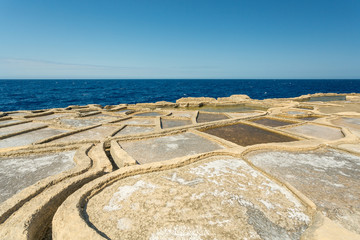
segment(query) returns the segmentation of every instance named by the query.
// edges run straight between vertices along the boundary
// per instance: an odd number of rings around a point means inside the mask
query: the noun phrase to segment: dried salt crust
[[[77,149],[74,159],[76,166],[69,170],[46,178],[14,195],[0,205],[0,239],[42,239],[50,236],[54,239],[104,239],[104,235],[101,231],[102,225],[95,225],[89,220],[86,208],[89,202],[114,184],[120,184],[133,176],[140,179],[148,173],[159,173],[168,169],[175,169],[202,161],[210,157],[229,156],[244,160],[253,171],[263,175],[288,191],[305,207],[310,220],[310,225],[300,239],[360,239],[360,236],[326,217],[318,211],[316,205],[303,194],[288,183],[268,173],[267,169],[260,168],[247,159],[249,153],[260,151],[308,151],[330,146],[344,150],[354,155],[360,155],[355,146],[359,146],[359,139],[353,125],[358,120],[350,121],[351,126],[335,120],[344,117],[359,119],[360,115],[358,108],[360,101],[360,94],[314,94],[291,99],[281,99],[253,100],[245,95],[236,95],[226,98],[183,98],[174,103],[165,102],[109,106],[103,108],[99,105],[77,106],[70,106],[64,109],[55,109],[33,112],[29,111],[15,112],[8,114],[0,113],[0,130],[24,122],[42,123],[47,127],[63,130],[68,132],[40,140],[29,145],[0,149],[0,157],[11,157],[50,153]],[[121,142],[131,142],[175,135],[185,133],[192,133],[225,147],[224,149],[142,165],[137,165],[133,157],[121,148]],[[197,130],[224,126],[237,123],[246,124],[295,138],[300,141],[283,143],[267,143],[244,147]],[[230,118],[212,122],[198,123],[196,120],[202,105],[219,106],[227,105],[232,106],[240,104],[266,106],[267,111],[255,111],[236,113],[221,113]],[[344,135],[340,138],[328,138],[320,136],[311,136],[305,132],[301,134],[291,133],[288,128],[311,124],[300,119],[305,116],[319,116],[311,125],[336,128]],[[170,239],[196,239],[189,233],[198,233],[199,239],[206,238],[202,228],[191,228],[185,224],[180,223],[172,228],[161,228],[153,238],[158,240],[161,236]],[[258,119],[262,116],[276,120],[291,121],[295,124],[279,127],[270,127],[246,120]],[[161,124],[162,119],[192,121],[191,125],[162,129]],[[342,96],[347,101],[323,102],[308,102],[309,97]],[[84,127],[65,125],[61,119],[73,119],[79,121],[89,119],[94,125]],[[86,132],[99,127],[106,127],[114,129],[96,139]],[[1,141],[28,133],[36,133],[38,128],[23,130],[4,137]],[[129,222],[124,215],[119,221],[120,228],[129,228]],[[130,127],[152,127],[153,132],[142,132],[137,128],[132,132]],[[84,137],[61,142],[62,138],[69,137],[81,133]],[[133,117],[139,120],[146,120],[147,124],[132,121]],[[119,133],[129,125],[126,136]],[[198,107],[197,111],[189,111],[185,107]],[[270,208],[275,202],[268,202],[262,203]],[[305,114],[290,114],[294,109]],[[182,182],[176,175],[173,180]],[[150,112],[160,112],[154,115]],[[147,113],[143,117],[141,113]],[[100,209],[88,209],[99,211]],[[137,236],[138,240],[143,236]]]

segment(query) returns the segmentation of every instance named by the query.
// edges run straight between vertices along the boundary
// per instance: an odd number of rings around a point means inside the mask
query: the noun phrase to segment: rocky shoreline
[[[174,102],[163,102],[102,106],[94,104],[53,109],[0,112],[0,163],[1,167],[0,196],[0,239],[223,239],[360,239],[359,173],[360,169],[360,94],[325,94],[319,93],[295,98],[255,100],[245,95],[235,95],[224,98],[182,98]]]

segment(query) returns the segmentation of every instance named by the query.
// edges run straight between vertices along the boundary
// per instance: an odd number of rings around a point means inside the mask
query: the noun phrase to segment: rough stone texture
[[[142,118],[130,118],[132,119],[126,120],[119,122],[119,124],[132,125],[153,125],[155,124],[155,120],[154,119]]]
[[[45,128],[43,129],[37,130],[25,133],[0,140],[0,148],[6,148],[23,146],[31,144],[50,137],[64,133],[68,132],[68,130],[49,128]]]
[[[302,152],[296,153],[290,152],[268,151],[250,155],[249,158],[255,165],[259,166],[277,177],[290,183],[315,202],[319,209],[329,218],[338,222],[346,228],[354,232],[360,233],[360,204],[359,200],[360,192],[360,181],[359,177],[360,171],[360,157],[343,152],[329,149],[330,150],[320,150],[308,152]]]
[[[51,142],[54,143],[60,143],[77,141],[88,140],[100,140],[106,137],[111,135],[117,129],[119,129],[117,127],[109,126],[98,126],[100,127],[93,128],[89,130],[84,131],[60,138],[53,141]]]
[[[283,120],[274,119],[270,118],[261,118],[259,119],[251,120],[252,122],[260,124],[267,126],[275,127],[289,125],[294,124],[294,122],[287,121]]]
[[[360,153],[360,144],[342,144],[337,147],[347,150],[349,150],[355,152]]]
[[[100,105],[72,106],[65,108],[20,112],[14,114],[0,113],[0,128],[13,123],[8,121],[40,121],[51,127],[20,134],[16,131],[0,141],[0,158],[4,159],[53,153],[78,149],[74,158],[76,166],[68,170],[44,178],[29,186],[0,204],[0,239],[35,240],[46,236],[50,239],[104,239],[94,224],[88,221],[89,217],[85,211],[89,200],[94,212],[103,211],[96,202],[109,188],[108,202],[119,187],[139,187],[129,197],[134,203],[143,201],[139,208],[149,212],[137,212],[131,202],[125,201],[116,204],[126,207],[112,212],[104,223],[104,231],[117,234],[130,226],[144,234],[134,239],[140,239],[149,237],[168,239],[193,239],[197,237],[205,239],[246,239],[242,236],[259,239],[289,239],[316,240],[360,239],[354,228],[358,221],[357,208],[352,205],[357,200],[350,195],[358,196],[357,167],[347,161],[342,168],[333,164],[327,169],[310,166],[300,167],[296,164],[305,164],[300,160],[289,167],[300,187],[285,180],[290,174],[277,175],[251,164],[246,166],[248,153],[260,150],[267,152],[289,151],[308,154],[322,146],[330,145],[357,154],[360,142],[357,133],[359,115],[359,94],[347,94],[346,99],[353,102],[340,101],[324,102],[300,102],[313,97],[329,96],[337,94],[315,94],[293,99],[277,99],[253,100],[243,96],[216,99],[208,98],[183,99],[178,103],[119,104],[103,109]],[[321,138],[304,139],[300,137],[286,142],[273,141],[278,137],[290,137],[295,135],[283,133],[291,126],[283,126],[276,130],[249,122],[261,116],[271,119],[286,116],[290,121],[298,122],[297,127],[314,117],[318,119],[311,125],[325,127],[323,133],[316,132]],[[193,124],[161,130],[160,119],[179,121],[188,120],[195,123],[198,110],[208,109],[217,112],[225,112],[231,119]],[[239,146],[221,138],[197,131],[211,128],[234,139],[245,141],[248,146]],[[300,210],[312,221],[295,219],[289,198],[296,198],[305,210]],[[320,199],[331,206],[336,205],[329,213],[313,203],[311,193],[321,195],[321,189],[327,192]],[[315,156],[311,156],[311,164],[324,164],[334,156],[316,152]],[[148,116],[131,117],[115,110],[125,110],[127,114],[155,111],[167,116],[158,117]],[[145,193],[140,181],[159,185],[152,193]],[[344,136],[330,140],[327,135],[340,130],[329,126],[341,126]],[[50,137],[66,131],[57,128],[74,129],[56,141]],[[121,148],[118,143],[132,145],[133,156]],[[320,182],[315,190],[305,184],[308,179]],[[9,174],[28,166],[26,160],[16,162],[20,167],[14,171],[5,171]],[[112,218],[116,212],[124,210],[128,205],[131,209],[118,218]],[[134,159],[136,154],[150,163],[139,165]],[[221,128],[225,125],[239,125],[238,130]],[[139,226],[129,225],[128,219],[138,214],[134,221]],[[155,131],[137,133],[148,127]],[[182,171],[198,167],[198,172]],[[228,217],[232,222],[222,222],[222,217]],[[37,144],[19,147],[14,146],[26,144],[37,142]],[[124,134],[112,135],[122,128]],[[161,220],[145,222],[154,217]],[[229,204],[229,199],[235,201],[233,206]],[[263,185],[267,181],[276,185]],[[86,141],[97,145],[85,145]],[[213,215],[201,215],[205,211]],[[92,126],[85,131],[83,126]],[[66,119],[67,125],[59,120]],[[249,139],[255,140],[251,146]],[[135,181],[127,183],[129,178]],[[243,198],[231,198],[238,195]],[[176,197],[183,197],[179,202]]]
[[[171,116],[178,117],[192,118],[195,115],[196,111],[174,111]]]
[[[219,157],[207,159],[191,165],[173,170],[162,171],[128,178],[117,182],[104,190],[90,200],[86,207],[86,211],[92,224],[105,235],[111,239],[232,239],[300,239],[301,234],[310,222],[305,206],[287,190],[253,169],[240,159],[225,157]]]
[[[288,128],[285,130],[295,133],[301,134],[312,137],[320,138],[328,140],[336,140],[344,137],[344,136],[340,129],[325,126],[312,124],[311,125],[310,123],[302,125]]]
[[[60,114],[54,113],[56,114],[52,114],[43,116],[34,117],[31,119],[36,120],[49,120],[57,118],[67,117],[70,115],[68,114]]]
[[[163,129],[177,127],[189,125],[193,124],[191,120],[172,119],[161,119],[161,125]]]
[[[115,136],[128,135],[130,134],[145,133],[154,131],[154,128],[152,127],[134,126],[126,126],[126,127],[119,131]]]
[[[120,146],[131,156],[140,163],[143,164],[153,162],[168,160],[177,157],[192,155],[200,153],[212,151],[223,148],[223,147],[202,137],[196,135],[192,133],[183,133],[185,134],[180,134],[144,140],[129,142],[120,142]]]
[[[91,126],[99,124],[107,121],[106,119],[102,118],[97,118],[89,119],[83,118],[81,119],[61,119],[59,120],[63,125],[71,127],[79,128]]]
[[[22,121],[19,120],[1,120],[0,122],[0,126],[4,125],[18,123]]]
[[[340,126],[345,127],[349,129],[355,134],[360,137],[360,117],[343,117],[332,121],[332,123],[338,126]]]
[[[73,159],[75,151],[71,151],[67,152],[63,152],[54,154],[38,155],[33,155],[21,157],[5,158],[0,158],[0,203],[25,188],[46,177],[54,175],[67,170],[75,166]]]
[[[3,136],[8,134],[12,134],[14,133],[23,131],[28,130],[34,128],[46,126],[45,124],[41,123],[28,122],[28,123],[19,124],[11,126],[0,128],[0,136]]]
[[[200,123],[215,121],[227,119],[229,118],[226,115],[222,114],[218,114],[206,113],[200,112],[197,117],[197,122]]]
[[[358,103],[344,103],[344,104],[336,106],[323,106],[319,107],[319,111],[322,113],[332,114],[334,113],[347,112],[353,112],[360,113],[360,104]]]

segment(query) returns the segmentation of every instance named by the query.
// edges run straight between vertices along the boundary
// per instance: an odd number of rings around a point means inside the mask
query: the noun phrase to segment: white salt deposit
[[[270,188],[266,189],[268,195],[269,194],[270,194],[276,191],[277,191],[284,195],[287,199],[293,203],[294,203],[295,207],[299,208],[302,206],[299,200],[294,197],[293,194],[283,187],[272,182],[268,181],[269,182],[265,182],[261,184]]]
[[[138,180],[135,184],[131,186],[127,185],[119,187],[117,191],[113,195],[108,204],[109,205],[104,206],[103,210],[108,211],[113,211],[120,210],[121,208],[120,202],[124,201],[125,200],[130,197],[133,193],[142,189],[149,190],[155,189],[156,187],[155,185],[148,183],[147,183],[142,180]]]
[[[200,226],[174,225],[176,226],[162,228],[157,231],[150,236],[149,240],[182,240],[186,239],[187,240],[202,240],[204,236],[205,237],[210,235],[210,232],[206,229],[205,229]]]
[[[120,230],[130,230],[132,227],[132,223],[131,219],[127,218],[122,218],[118,220],[117,224],[117,228]]]
[[[206,176],[207,178],[211,178],[217,176],[221,176],[225,174],[232,174],[239,175],[239,171],[235,171],[240,167],[243,167],[247,169],[249,169],[249,167],[242,161],[235,159],[221,159],[223,160],[218,160],[206,163],[200,166],[193,168],[190,169],[189,172],[196,175],[201,176]],[[246,176],[244,175],[242,174],[242,176]]]
[[[201,179],[200,178],[188,181],[187,181],[184,179],[180,177],[178,177],[176,172],[174,172],[171,177],[162,177],[169,180],[170,180],[170,181],[178,183],[182,185],[186,185],[190,186],[195,185],[204,181]]]

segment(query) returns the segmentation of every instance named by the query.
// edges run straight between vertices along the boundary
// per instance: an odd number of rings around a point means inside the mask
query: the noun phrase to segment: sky
[[[180,78],[249,79],[324,78],[329,79],[360,78],[360,0],[222,0],[44,0],[0,0],[0,79],[47,79],[108,78],[112,79],[157,78]]]

